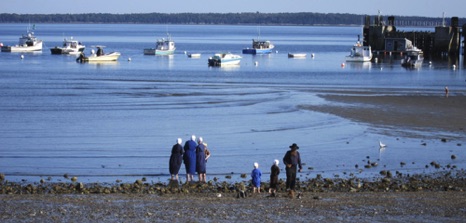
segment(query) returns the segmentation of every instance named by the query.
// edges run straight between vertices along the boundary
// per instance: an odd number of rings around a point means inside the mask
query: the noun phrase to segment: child
[[[262,174],[260,170],[259,169],[259,165],[256,161],[254,164],[254,168],[251,175],[252,177],[253,193],[257,192],[260,193],[260,189],[261,177]]]
[[[275,158],[273,165],[271,166],[270,183],[269,193],[270,193],[272,197],[275,197],[278,186],[278,176],[280,172],[279,166],[279,161],[276,159]]]

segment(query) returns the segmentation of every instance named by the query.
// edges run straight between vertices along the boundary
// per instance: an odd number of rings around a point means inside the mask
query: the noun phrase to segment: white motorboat
[[[372,54],[371,47],[369,46],[362,46],[364,45],[360,43],[360,38],[358,34],[358,40],[353,46],[351,49],[350,55],[346,56],[346,61],[349,62],[367,62],[371,61],[373,55]]]
[[[424,58],[423,55],[423,51],[414,46],[413,47],[406,50],[405,53],[405,57],[401,60],[401,64],[403,67],[412,68],[417,68],[421,66],[423,62]]]
[[[175,49],[176,51],[175,43],[171,38],[171,37],[167,32],[167,39],[164,38],[157,40],[155,48],[152,48],[144,49],[144,55],[170,55],[174,54]]]
[[[199,53],[191,53],[186,55],[190,58],[200,58],[201,56],[201,54]]]
[[[238,55],[229,53],[218,53],[220,54],[216,54],[208,59],[208,62],[209,66],[216,66],[235,65],[239,65],[242,57]]]
[[[23,34],[19,39],[19,41],[18,45],[12,46],[2,46],[1,49],[2,52],[31,52],[42,51],[43,43],[43,41],[38,39],[34,36],[34,32],[32,31],[28,28],[27,34],[25,35]]]
[[[73,39],[73,37],[72,37],[69,39],[65,38],[61,47],[59,46],[54,46],[56,47],[49,49],[51,50],[51,54],[75,54],[73,55],[79,54],[84,51],[85,47],[85,46],[81,44],[82,43],[78,41]]]
[[[305,53],[288,53],[288,57],[291,58],[304,58],[308,55]]]
[[[108,53],[109,54],[104,53],[103,48],[106,46],[96,46],[97,50],[97,54],[94,50],[91,51],[91,55],[87,57],[85,56],[83,52],[80,55],[76,60],[79,62],[83,63],[84,62],[102,62],[117,61],[120,55],[122,55],[118,52],[114,52]]]

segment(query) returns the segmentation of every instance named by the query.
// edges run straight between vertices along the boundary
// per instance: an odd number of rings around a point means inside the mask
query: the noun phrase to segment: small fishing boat
[[[61,47],[59,46],[54,46],[56,47],[49,49],[51,50],[51,54],[72,54],[74,55],[79,54],[84,51],[85,47],[85,46],[81,44],[82,43],[78,41],[73,39],[73,37],[72,37],[69,39],[65,38]]]
[[[372,54],[371,47],[369,46],[362,46],[364,45],[360,43],[360,37],[358,34],[358,40],[353,46],[351,49],[350,55],[346,56],[346,61],[349,62],[367,62],[371,61],[373,55]]]
[[[175,49],[176,51],[175,43],[171,38],[171,37],[167,32],[167,39],[164,38],[157,40],[155,48],[150,48],[144,49],[144,55],[170,55],[174,54]]]
[[[274,45],[269,41],[262,41],[258,39],[253,39],[252,42],[252,48],[246,48],[242,50],[242,53],[245,54],[267,54],[271,53],[274,48]]]
[[[414,46],[405,51],[405,57],[401,60],[401,64],[403,67],[410,68],[417,68],[421,66],[423,62],[424,58],[423,55],[423,51]]]
[[[113,52],[106,54],[103,49],[106,46],[95,46],[96,49],[97,47],[97,54],[94,50],[93,48],[91,51],[91,55],[87,57],[85,56],[83,52],[80,55],[76,60],[78,62],[84,63],[85,62],[102,62],[117,61],[119,57],[121,54],[118,52]]]
[[[291,58],[304,58],[308,55],[305,53],[288,53],[288,57]]]
[[[28,28],[27,33],[25,36],[24,34],[19,38],[19,42],[18,45],[12,46],[2,46],[1,49],[2,52],[29,52],[42,51],[43,43],[43,41],[38,39],[34,36],[34,32],[32,31]],[[35,28],[31,29],[34,30],[34,29]]]
[[[239,65],[242,57],[238,55],[229,53],[222,53],[220,54],[216,54],[208,59],[208,65],[211,66],[216,66],[235,65]]]

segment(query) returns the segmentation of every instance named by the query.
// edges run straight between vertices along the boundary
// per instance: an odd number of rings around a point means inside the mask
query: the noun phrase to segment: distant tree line
[[[123,14],[97,13],[73,14],[18,14],[4,13],[0,14],[0,23],[97,23],[129,23],[152,24],[208,24],[231,25],[303,25],[307,26],[322,25],[363,25],[365,20],[365,15],[333,13],[313,13],[309,12],[295,13],[264,13],[256,12],[254,13],[145,13]],[[427,24],[440,24],[443,18],[415,17],[405,17],[401,16],[396,18],[398,24],[408,24],[421,26]],[[466,22],[466,18],[460,18],[459,22],[460,26]],[[451,19],[446,19],[448,25]]]

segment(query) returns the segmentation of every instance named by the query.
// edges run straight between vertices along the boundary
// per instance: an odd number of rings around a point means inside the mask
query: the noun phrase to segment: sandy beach
[[[279,197],[269,197],[265,194],[258,194],[245,198],[236,198],[235,193],[196,193],[188,195],[182,194],[159,195],[141,194],[108,194],[72,195],[0,195],[0,221],[5,222],[291,222],[462,222],[466,217],[466,192],[460,191],[426,192],[364,192],[360,193],[342,192],[304,193],[301,199],[288,199],[283,192]]]
[[[320,94],[319,96],[329,102],[322,105],[303,105],[302,107],[306,109],[332,114],[358,122],[362,122],[379,127],[390,127],[395,130],[400,131],[407,128],[428,131],[437,130],[466,135],[466,118],[465,114],[466,106],[466,96],[451,96],[447,97],[440,95],[405,95],[401,96],[395,95],[390,95],[378,96],[374,94],[358,92],[352,92],[355,93],[351,95],[329,94]]]

